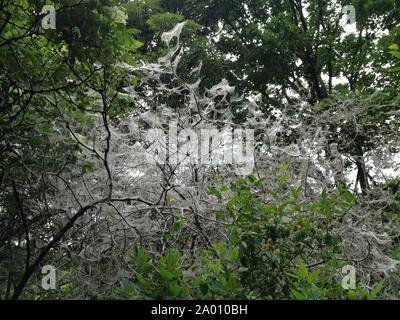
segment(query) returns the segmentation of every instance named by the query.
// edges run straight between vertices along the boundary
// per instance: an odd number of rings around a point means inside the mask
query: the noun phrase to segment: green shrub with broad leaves
[[[345,262],[336,260],[335,256],[341,253],[341,238],[333,232],[335,223],[342,221],[357,198],[350,192],[340,187],[337,192],[329,194],[323,191],[317,199],[306,201],[301,195],[302,191],[301,186],[291,186],[289,180],[288,165],[280,165],[274,175],[274,180],[268,183],[264,180],[251,176],[236,181],[229,187],[225,185],[210,187],[210,194],[221,200],[224,193],[230,193],[223,210],[216,211],[216,218],[228,221],[225,226],[229,241],[214,243],[205,248],[198,248],[195,261],[176,249],[168,249],[162,254],[151,255],[140,247],[135,247],[131,253],[131,261],[135,268],[134,278],[125,280],[123,286],[114,291],[115,298],[138,299],[337,299],[373,299],[379,293],[380,285],[371,291],[364,290],[362,285],[350,290],[343,289],[341,270]],[[321,261],[306,267],[305,261]]]

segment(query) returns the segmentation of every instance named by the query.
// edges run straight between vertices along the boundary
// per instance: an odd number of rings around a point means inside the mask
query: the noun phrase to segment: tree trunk
[[[368,179],[368,175],[364,160],[362,156],[359,156],[355,158],[356,163],[358,172],[357,173],[357,177],[360,184],[361,189],[363,193],[367,193],[365,192],[370,189],[369,181]]]
[[[336,187],[340,185],[342,185],[343,189],[347,188],[346,180],[344,175],[342,162],[338,148],[337,143],[329,143],[329,155],[328,155],[332,172],[332,173],[334,177]]]

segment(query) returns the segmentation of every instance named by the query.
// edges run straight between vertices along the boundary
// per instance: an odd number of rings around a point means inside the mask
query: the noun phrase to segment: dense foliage
[[[256,0],[53,0],[1,0],[0,4],[0,298],[7,299],[400,299],[400,143],[400,114],[398,89],[400,84],[400,2],[396,0]],[[184,145],[193,140],[193,132],[232,131],[250,129],[255,133],[239,141],[255,146],[251,165],[238,161],[230,164],[225,140],[204,152],[221,160],[216,163],[199,163],[200,155]],[[46,265],[56,267],[57,289],[43,290],[41,269]],[[43,29],[44,5],[55,7],[56,29]],[[347,287],[342,284],[348,267],[355,267],[355,286]],[[341,8],[350,4],[356,11],[355,21],[349,26]],[[173,128],[183,134],[171,139]],[[165,162],[160,157],[168,149]]]

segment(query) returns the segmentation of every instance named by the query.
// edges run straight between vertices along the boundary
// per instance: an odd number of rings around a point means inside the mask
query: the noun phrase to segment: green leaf
[[[306,298],[302,293],[295,290],[291,289],[290,293],[292,297],[296,300],[306,300]]]
[[[209,194],[212,195],[216,196],[217,198],[221,199],[221,194],[216,188],[211,186],[210,188],[209,186]]]

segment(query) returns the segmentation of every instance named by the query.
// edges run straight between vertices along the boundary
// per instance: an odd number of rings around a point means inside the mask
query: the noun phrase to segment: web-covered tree
[[[398,288],[392,272],[398,264],[398,229],[396,180],[384,183],[398,171],[399,130],[396,59],[398,34],[392,1],[353,3],[358,11],[356,34],[347,34],[339,23],[342,2],[304,1],[135,1],[124,4],[114,1],[98,3],[94,1],[56,2],[59,22],[55,31],[40,30],[40,3],[22,2],[21,6],[9,3],[2,7],[0,35],[3,42],[0,59],[2,106],[0,116],[1,143],[0,184],[1,277],[0,289],[4,298],[35,297],[108,297],[116,286],[128,279],[137,285],[141,275],[138,261],[128,261],[132,246],[141,246],[135,257],[146,265],[146,253],[152,262],[143,274],[138,293],[151,298],[160,296],[152,281],[171,289],[172,298],[178,297],[175,285],[167,282],[172,273],[184,287],[179,293],[187,297],[241,297],[256,298],[309,297],[317,291],[319,298],[344,298],[343,292],[330,291],[322,285],[336,277],[337,261],[357,264],[368,296],[377,294],[371,287],[382,279],[387,285],[383,294],[391,297]],[[242,170],[231,163],[223,163],[227,148],[223,141],[216,145],[216,156],[222,155],[222,163],[203,166],[197,160],[198,155],[185,147],[193,138],[183,130],[232,130],[239,128],[254,129],[255,146],[253,175],[241,179]],[[48,262],[64,271],[59,292],[44,293],[38,289],[35,271]],[[330,277],[318,279],[318,288],[303,287],[316,274],[303,271],[321,266]],[[181,270],[190,271],[193,264],[201,275],[188,285],[199,288],[189,293]],[[169,139],[172,123],[182,135],[176,141]],[[254,282],[258,278],[271,289],[270,294]],[[288,272],[297,276],[295,284],[286,277]],[[160,162],[160,154],[167,150],[169,158]],[[351,193],[351,186],[357,191],[359,183],[364,194]],[[142,43],[133,39],[132,34],[144,43],[138,56],[136,51]],[[124,292],[123,297],[132,297],[132,293]],[[179,153],[178,162],[170,161]],[[375,8],[371,17],[369,8]]]
[[[0,118],[1,152],[0,169],[0,193],[1,239],[0,243],[1,265],[1,294],[3,298],[18,298],[34,273],[79,217],[92,209],[95,203],[103,202],[110,197],[105,193],[102,199],[94,199],[84,203],[77,202],[61,208],[53,205],[53,198],[62,188],[68,190],[68,180],[64,179],[66,175],[75,176],[91,169],[91,158],[83,155],[78,137],[82,127],[92,123],[92,115],[101,114],[104,126],[121,106],[121,100],[117,98],[122,71],[112,66],[124,56],[130,56],[141,43],[132,38],[125,25],[123,11],[117,7],[122,2],[116,1],[59,1],[54,2],[56,12],[56,29],[43,30],[41,26],[43,16],[41,12],[46,1],[7,1],[1,3],[0,54],[1,83],[0,88],[1,101]],[[99,152],[91,155],[101,160],[107,169],[107,146]],[[90,92],[97,92],[102,99],[100,105],[88,107],[93,99]]]

